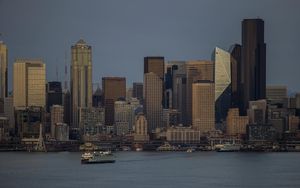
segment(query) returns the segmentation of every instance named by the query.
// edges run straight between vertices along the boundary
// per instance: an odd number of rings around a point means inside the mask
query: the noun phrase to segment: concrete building
[[[186,114],[183,114],[183,117],[186,117],[186,125],[191,125],[192,123],[192,86],[194,82],[203,80],[214,81],[214,63],[210,61],[189,61],[185,63],[186,71],[186,111],[185,109]]]
[[[211,131],[215,129],[215,98],[214,94],[215,90],[214,83],[211,81],[199,81],[192,84],[192,117],[193,123],[192,125],[193,129],[198,130],[203,134],[203,133]]]
[[[182,126],[181,121],[181,116],[180,112],[176,109],[163,109],[163,122],[166,127],[179,126],[181,124]]]
[[[138,100],[136,99],[132,101],[128,101],[120,100],[116,101],[114,105],[115,105],[115,123],[116,131],[117,135],[123,135],[128,133],[132,131],[135,121],[135,111],[140,105]]]
[[[244,19],[242,22],[242,66],[241,68],[242,78],[241,77],[243,89],[242,90],[243,105],[243,109],[242,114],[246,114],[248,108],[249,102],[266,98],[266,44],[264,41],[264,21],[261,19]]]
[[[269,108],[271,106],[276,106],[276,108],[288,108],[289,103],[288,98],[287,91],[287,87],[285,86],[267,86],[266,91],[266,97]]]
[[[79,128],[79,108],[88,108],[92,107],[92,46],[87,45],[85,41],[81,39],[76,44],[71,47],[71,72],[70,76],[71,100],[71,124],[72,128]]]
[[[287,94],[287,87],[285,86],[278,86],[272,85],[271,87],[270,85],[266,87],[266,99],[270,100],[279,99],[286,99],[288,97]]]
[[[44,122],[45,112],[43,107],[36,107],[30,106],[32,107],[16,107],[15,110],[15,114],[16,130],[18,135],[21,139],[24,138],[37,138],[39,137],[40,129],[40,124],[44,125],[45,121]]]
[[[288,128],[290,132],[297,132],[295,131],[299,130],[300,122],[300,118],[297,116],[289,116],[288,118],[288,122],[289,128]]]
[[[9,131],[10,133],[9,124],[9,119],[7,117],[1,116],[0,117],[0,141],[8,141],[10,137]]]
[[[14,132],[15,134],[15,118],[13,102],[13,96],[9,96],[4,99],[4,113],[5,117],[7,117],[9,121],[9,128],[13,134]]]
[[[95,108],[92,107],[88,108],[80,108],[79,111],[79,122],[80,134],[83,135],[93,135],[98,133],[98,127],[103,126],[105,122],[105,110],[102,108]]]
[[[248,141],[253,142],[260,142],[258,143],[267,142],[271,142],[275,140],[276,138],[276,131],[273,126],[266,124],[251,124],[247,125],[247,133]]]
[[[163,126],[163,112],[162,101],[163,95],[162,97],[163,91],[162,92],[163,86],[163,80],[156,74],[152,72],[144,74],[144,112],[146,116],[146,118],[148,122],[148,131],[150,132],[154,132],[156,128],[162,128]]]
[[[69,139],[69,126],[67,124],[63,123],[56,123],[55,126],[55,139],[58,141],[68,141]]]
[[[266,119],[267,101],[265,100],[258,100],[256,101],[249,101],[249,105],[248,114],[247,112],[249,119],[249,123],[252,124],[264,124],[266,123]]]
[[[201,131],[199,130],[195,130],[190,127],[171,127],[167,129],[166,134],[166,138],[168,142],[173,143],[189,144],[194,143],[200,143]]]
[[[56,132],[56,124],[59,123],[63,123],[64,121],[64,107],[60,105],[53,105],[53,107],[52,105],[50,109],[51,115],[51,137],[54,138],[55,138]]]
[[[44,109],[46,102],[46,68],[44,63],[40,60],[21,59],[17,59],[13,66],[13,80],[14,102],[14,107],[26,107],[30,106],[43,107]]]
[[[7,46],[3,43],[5,42],[0,41],[0,98],[3,99],[7,97],[8,95],[8,51]]]
[[[221,122],[226,120],[226,118],[228,110],[231,106],[231,91],[232,93],[231,84],[231,57],[230,53],[220,48],[216,47],[214,51],[212,60],[214,61],[215,65],[215,74],[214,72],[215,80],[215,104],[216,122]]]
[[[102,80],[103,97],[104,101],[105,111],[105,125],[109,126],[113,126],[114,124],[114,103],[120,98],[126,98],[126,78],[124,77],[103,77]]]
[[[146,142],[149,141],[149,137],[148,132],[147,122],[146,117],[142,114],[144,113],[141,113],[136,116],[136,117],[134,129],[135,133],[134,134],[134,141]]]
[[[249,120],[248,116],[240,116],[239,113],[239,108],[230,108],[228,112],[227,118],[226,121],[226,134],[229,135],[241,135],[246,134],[246,128],[249,122]]]
[[[133,95],[133,89],[132,88],[128,88],[126,91],[126,99],[127,101],[131,99]]]

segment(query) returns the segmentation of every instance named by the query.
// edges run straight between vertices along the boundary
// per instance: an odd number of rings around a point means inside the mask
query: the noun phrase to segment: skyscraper
[[[177,107],[177,88],[176,86],[177,82],[178,74],[184,74],[185,70],[185,61],[170,61],[165,64],[165,83],[164,102],[164,108],[168,109],[168,108],[172,109]]]
[[[7,77],[8,71],[8,51],[6,46],[1,40],[0,42],[0,98],[3,99],[6,97],[8,92],[7,93],[8,87],[7,89],[8,83]]]
[[[192,124],[192,84],[197,81],[205,81],[203,80],[210,81],[214,81],[214,63],[210,61],[203,61],[200,60],[196,61],[188,61],[186,64],[186,110],[186,114],[182,114],[187,118],[186,122],[187,126]]]
[[[140,102],[140,104],[143,104],[143,83],[138,83],[134,82],[133,85],[133,90],[132,97],[137,98]]]
[[[62,91],[62,87],[61,82],[54,81],[52,82],[48,82],[47,87],[47,102],[46,100],[47,108],[47,112],[51,112],[50,111],[51,106],[56,105],[63,105],[62,102],[62,98],[63,96]]]
[[[126,94],[126,78],[122,77],[103,77],[102,80],[103,97],[104,101],[105,111],[105,125],[111,126],[114,125],[114,103],[120,98],[124,98],[125,100]]]
[[[249,104],[248,105],[249,101],[253,101],[261,99],[265,99],[266,95],[266,45],[264,41],[264,21],[261,19],[245,19],[242,23],[242,82],[243,88],[242,92],[243,100],[243,109],[242,113],[245,114]]]
[[[231,68],[230,55],[227,51],[223,50],[220,48],[216,47],[213,54],[213,60],[215,63],[215,92],[216,122],[218,122],[225,121],[227,114],[229,107],[230,109],[231,103]]]
[[[242,103],[241,92],[242,88],[241,81],[241,45],[237,44],[231,46],[230,51],[231,58],[230,56],[231,66],[231,106],[235,108],[239,108],[239,111],[243,110],[242,109]]]
[[[44,109],[46,102],[46,71],[45,64],[40,60],[17,59],[13,66],[13,88],[14,94],[13,99],[14,107],[26,107],[30,106],[43,107]]]
[[[152,72],[156,74],[160,79],[164,80],[164,57],[145,57],[144,60],[144,74]]]
[[[206,81],[208,80],[200,81],[194,82],[192,85],[192,126],[195,130],[199,130],[202,134],[205,132],[207,132],[215,129],[215,90],[214,83],[211,81]]]
[[[146,114],[146,118],[148,122],[148,131],[151,132],[155,131],[156,128],[160,128],[163,127],[163,107],[161,101],[162,101],[162,97],[163,81],[158,75],[153,72],[148,73],[144,74],[144,113]]]
[[[72,124],[73,128],[78,128],[79,119],[78,115],[79,111],[79,108],[92,107],[92,50],[91,46],[87,45],[86,42],[81,39],[75,45],[71,47],[71,73],[70,77],[71,83],[71,100],[72,114],[71,112],[72,118]]]

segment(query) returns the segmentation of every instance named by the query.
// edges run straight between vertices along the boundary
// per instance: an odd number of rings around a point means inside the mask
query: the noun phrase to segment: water
[[[231,153],[203,152],[187,153],[183,152],[171,153],[141,152],[121,152],[115,153],[117,162],[113,164],[101,164],[81,165],[80,160],[81,153],[60,152],[58,153],[31,153],[13,152],[3,153],[0,153],[0,188],[23,187],[45,188],[62,187],[84,187],[113,188],[117,187],[132,188],[151,188],[155,187],[172,188],[186,188],[193,187],[197,188],[216,187],[292,187],[300,187],[300,153]]]

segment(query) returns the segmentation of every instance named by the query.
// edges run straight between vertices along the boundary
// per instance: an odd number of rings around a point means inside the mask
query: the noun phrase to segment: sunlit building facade
[[[192,128],[201,132],[201,134],[211,131],[215,129],[215,99],[214,92],[215,94],[214,83],[211,81],[199,81],[192,84]]]
[[[224,121],[226,118],[227,112],[231,105],[231,70],[230,53],[220,48],[216,47],[213,54],[213,58],[212,58],[215,64],[215,99],[216,117],[216,121],[219,122]]]
[[[192,86],[194,82],[206,80],[210,81],[214,81],[214,63],[211,61],[202,60],[198,60],[196,61],[190,61],[186,62],[186,107],[185,111],[187,113],[182,115],[187,118],[186,120],[186,124],[191,126],[192,122]]]
[[[13,87],[14,95],[13,99],[14,107],[26,107],[30,106],[43,107],[44,109],[46,102],[46,67],[44,63],[40,60],[21,59],[17,59],[14,64],[13,69]]]
[[[76,44],[71,47],[71,79],[70,77],[71,83],[71,105],[72,111],[71,115],[72,123],[71,123],[73,128],[79,128],[79,108],[85,108],[92,107],[92,46],[87,45],[85,41],[81,39]]]

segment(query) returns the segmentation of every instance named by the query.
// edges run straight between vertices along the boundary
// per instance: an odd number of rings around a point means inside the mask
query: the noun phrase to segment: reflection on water
[[[0,177],[1,187],[43,187],[50,188],[57,187],[127,187],[133,188],[148,187],[173,187],[171,188],[194,187],[300,187],[300,180],[299,176],[300,172],[300,153],[234,153],[200,152],[191,153],[181,152],[121,152],[115,153],[116,163],[108,164],[80,165],[80,153],[61,152],[57,153],[35,153],[9,152],[7,153],[0,153]]]

